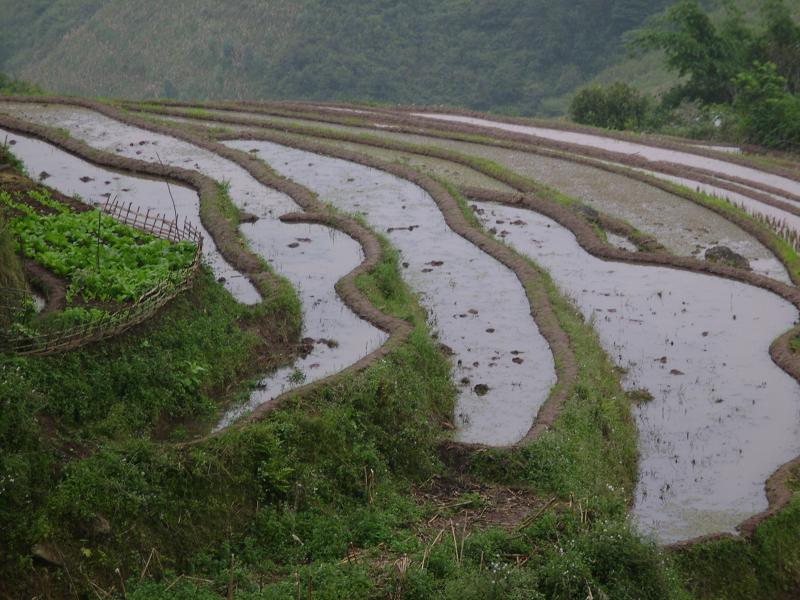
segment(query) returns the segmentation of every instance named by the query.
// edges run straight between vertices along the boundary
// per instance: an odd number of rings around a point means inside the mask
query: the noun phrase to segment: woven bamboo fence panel
[[[0,351],[24,355],[49,355],[76,349],[91,343],[114,337],[151,318],[175,297],[190,288],[202,262],[203,237],[200,231],[185,218],[183,222],[170,220],[163,215],[155,213],[149,210],[145,212],[116,201],[107,201],[102,208],[103,213],[126,225],[174,243],[188,241],[195,244],[195,252],[191,266],[173,273],[134,302],[120,309],[79,325],[34,333],[30,335],[12,334],[0,330]],[[0,290],[0,315],[9,315],[20,307],[27,294],[19,290]],[[5,325],[0,316],[0,325]]]

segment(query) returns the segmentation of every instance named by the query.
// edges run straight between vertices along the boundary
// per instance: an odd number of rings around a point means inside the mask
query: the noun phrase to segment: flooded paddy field
[[[634,410],[640,433],[640,476],[633,516],[641,530],[666,543],[722,531],[732,532],[740,522],[767,507],[763,483],[779,466],[800,453],[800,385],[770,361],[770,342],[792,326],[798,311],[787,302],[766,291],[740,283],[672,269],[608,262],[592,257],[580,247],[572,233],[550,219],[530,211],[474,201],[473,205],[487,228],[499,219],[514,224],[505,240],[548,270],[562,291],[569,295],[596,329],[609,356],[625,371],[624,384],[629,391],[645,389],[653,396]]]
[[[360,144],[333,140],[325,140],[325,143],[334,147],[366,154],[385,161],[408,165],[435,178],[442,179],[460,187],[480,187],[497,191],[512,192],[512,188],[496,180],[486,176],[468,167],[449,161],[436,158]]]
[[[225,415],[218,426],[222,426],[289,390],[333,374],[354,363],[382,345],[388,335],[355,315],[339,298],[334,288],[337,281],[362,261],[362,250],[355,241],[331,228],[313,225],[284,223],[278,219],[283,214],[297,212],[299,207],[287,196],[262,185],[239,166],[208,151],[177,139],[131,126],[85,109],[60,106],[21,106],[19,111],[10,105],[1,105],[2,110],[38,123],[61,128],[93,147],[114,154],[196,170],[228,185],[230,197],[236,206],[257,216],[256,224],[242,226],[241,230],[251,247],[270,264],[273,269],[292,283],[301,299],[303,311],[304,356],[289,368],[280,370],[261,381],[249,402]]]
[[[627,222],[643,232],[651,235],[674,254],[703,258],[706,250],[715,246],[726,246],[745,257],[754,271],[785,282],[789,281],[785,268],[763,244],[734,224],[713,212],[689,201],[637,180],[573,162],[502,148],[393,132],[379,131],[376,135],[407,142],[437,146],[488,159],[516,173],[540,182],[565,194],[576,198],[604,213]]]
[[[745,257],[753,271],[789,283],[789,277],[784,266],[762,243],[736,225],[706,208],[635,179],[577,163],[498,147],[396,132],[384,129],[367,130],[363,128],[269,116],[270,121],[292,123],[356,134],[368,134],[382,138],[420,145],[444,148],[468,155],[489,159],[514,172],[542,183],[578,199],[604,213],[628,222],[639,230],[652,236],[674,254],[703,258],[708,248],[724,246]],[[353,143],[325,140],[329,144],[378,156],[386,160],[402,162],[458,185],[508,191],[508,187],[467,167],[447,161]],[[267,117],[253,113],[221,111],[204,111],[211,114],[247,119]],[[724,192],[724,190],[705,185],[703,190]],[[243,131],[258,131],[255,127],[235,127]],[[748,199],[747,203],[762,206],[756,200]],[[685,182],[687,186],[696,189],[695,182]],[[669,175],[660,177],[670,181]],[[193,122],[181,118],[180,122]],[[206,125],[215,125],[211,120]]]
[[[467,187],[481,187],[492,190],[510,192],[512,188],[466,166],[438,158],[351,142],[326,139],[324,143],[337,148],[364,153],[384,161],[407,165],[433,177],[443,179],[455,185]],[[346,132],[363,134],[367,132],[363,129],[295,119],[274,119],[270,115],[269,120],[278,123],[283,122],[300,125],[330,128]],[[197,119],[159,115],[159,118],[167,122],[214,127],[221,125],[213,121],[205,121],[201,118]],[[254,118],[252,113],[231,113],[224,111],[203,111],[224,116],[238,116],[244,119]],[[255,127],[231,125],[227,127],[238,132],[258,132],[259,128]],[[394,137],[383,130],[368,130],[369,135]],[[291,135],[299,139],[314,139],[307,136]]]
[[[707,170],[721,174],[750,180],[754,182],[771,186],[795,194],[800,194],[800,182],[788,178],[718,159],[695,154],[651,146],[644,144],[610,138],[594,134],[509,123],[495,120],[457,115],[443,114],[425,112],[412,115],[428,119],[468,124],[535,136],[592,148],[597,148],[623,154],[638,156],[652,162],[662,161]]]
[[[738,524],[768,507],[763,484],[778,467],[800,453],[800,385],[771,361],[769,345],[797,322],[797,309],[771,292],[735,281],[675,269],[599,260],[580,248],[572,232],[534,211],[471,201],[477,216],[487,229],[502,229],[502,239],[548,272],[597,332],[606,352],[624,373],[623,386],[641,401],[634,409],[641,455],[632,517],[640,531],[664,544],[737,529]],[[457,441],[498,446],[513,445],[525,436],[556,380],[552,353],[533,320],[525,293],[514,273],[451,230],[431,196],[416,185],[376,169],[271,143],[247,140],[226,142],[226,146],[249,153],[343,211],[359,215],[400,252],[404,277],[420,299],[439,344],[452,357],[453,379],[460,391],[454,417]],[[297,288],[304,305],[304,335],[310,351],[292,365],[263,380],[247,404],[230,411],[217,426],[224,427],[283,391],[342,370],[386,341],[386,335],[355,316],[336,296],[333,284],[363,260],[357,242],[325,226],[285,224],[277,218],[298,208],[287,196],[264,187],[237,164],[185,142],[132,127],[81,108],[3,104],[2,111],[67,130],[90,145],[118,155],[194,169],[228,183],[233,203],[256,218],[240,228],[252,247]],[[786,270],[762,243],[715,213],[642,182],[577,163],[500,148],[378,129],[368,132],[389,139],[439,147],[489,159],[510,170],[543,183],[657,237],[674,254],[701,258],[707,247],[723,245],[746,257],[754,271],[788,283]],[[456,185],[508,191],[506,185],[449,161],[355,143],[324,140],[327,145],[412,167]],[[694,181],[643,170],[651,175],[728,199],[752,212],[783,220],[800,231],[800,218],[741,194]],[[285,118],[291,122],[365,134],[366,129]],[[611,234],[608,243],[634,253],[635,249],[627,239]],[[168,117],[167,122],[201,124],[203,120]],[[765,177],[763,186],[784,183]]]
[[[283,174],[319,193],[322,199],[345,211],[362,215],[371,226],[385,235],[401,253],[406,281],[419,294],[421,303],[429,312],[429,322],[454,362],[454,380],[462,389],[456,407],[457,438],[461,441],[498,445],[514,444],[526,435],[555,380],[552,354],[530,315],[530,309],[522,286],[511,271],[450,230],[434,201],[425,191],[408,182],[374,169],[265,142],[241,141],[226,144],[244,150],[257,149],[259,157]]]

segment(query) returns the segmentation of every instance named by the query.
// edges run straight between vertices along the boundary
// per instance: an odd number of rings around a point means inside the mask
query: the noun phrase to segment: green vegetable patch
[[[185,241],[172,243],[121,224],[98,211],[74,212],[65,204],[55,200],[45,191],[29,191],[22,193],[0,192],[0,206],[8,210],[9,225],[18,253],[33,260],[67,282],[66,303],[114,302],[119,303],[134,301],[163,281],[168,280],[192,265],[196,249],[195,243]]]

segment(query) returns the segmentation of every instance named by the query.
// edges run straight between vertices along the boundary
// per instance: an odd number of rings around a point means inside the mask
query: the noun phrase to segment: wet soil
[[[743,223],[732,224],[727,215],[698,205],[694,199],[685,195],[681,198],[647,182],[614,171],[626,171],[618,166],[598,164],[603,170],[578,163],[587,161],[559,159],[536,153],[516,151],[511,149],[381,130],[371,132],[386,139],[450,148],[466,154],[485,155],[521,174],[531,176],[596,205],[604,211],[621,218],[629,218],[640,230],[654,234],[677,254],[701,256],[707,248],[723,243],[734,248],[748,258],[755,270],[784,281],[790,280],[784,268],[767,248],[741,229]],[[255,122],[253,113],[222,111],[209,111],[209,115],[224,121]],[[363,133],[365,129],[326,122],[325,127],[353,135]],[[318,125],[312,121],[280,118],[276,120],[303,125]],[[726,183],[706,176],[718,185]],[[763,194],[752,194],[763,202]],[[607,183],[598,189],[596,181]]]
[[[642,158],[652,162],[664,162],[696,168],[744,179],[774,187],[793,194],[800,194],[800,180],[755,169],[749,166],[706,156],[663,147],[659,147],[583,132],[524,125],[475,117],[469,117],[460,115],[425,112],[411,115],[432,120],[441,120],[503,130],[576,145],[599,149]]]
[[[303,305],[304,317],[303,338],[340,340],[338,345],[315,344],[310,354],[302,359],[305,370],[293,368],[288,375],[283,369],[261,383],[252,395],[270,405],[285,390],[323,379],[355,364],[364,367],[362,357],[381,357],[385,352],[376,352],[386,339],[385,333],[356,316],[340,299],[340,295],[389,331],[406,332],[408,327],[378,313],[355,288],[353,279],[361,267],[351,272],[345,282],[339,281],[339,296],[334,292],[338,271],[331,266],[334,258],[342,265],[359,265],[362,261],[361,247],[345,236],[335,236],[329,228],[302,224],[296,220],[284,222],[278,217],[299,207],[289,196],[269,188],[253,177],[249,170],[259,171],[257,164],[247,171],[238,164],[211,152],[198,139],[195,144],[118,121],[92,111],[77,107],[21,105],[22,112],[28,118],[64,128],[93,147],[123,156],[136,156],[149,161],[163,160],[165,164],[179,167],[187,165],[219,180],[229,182],[231,198],[240,210],[245,210],[261,217],[257,223],[241,226],[248,240],[277,271],[285,274],[298,290]],[[363,245],[370,245],[368,260],[372,265],[377,261],[378,245],[363,228],[344,222],[343,228]],[[254,159],[246,154],[228,151],[249,166]],[[239,407],[223,418],[219,425],[227,424],[234,413],[238,416],[246,412]],[[324,278],[329,292],[326,298],[321,298],[319,280]],[[254,413],[263,414],[266,405],[260,404]],[[329,266],[323,274],[316,270],[320,264]],[[314,242],[321,244],[312,250],[304,247]],[[246,407],[253,410],[255,402],[250,401]],[[313,318],[316,311],[321,318]]]
[[[461,142],[401,134],[380,133],[385,136],[417,143],[424,142],[487,158],[521,175],[534,179],[580,200],[604,213],[626,221],[642,232],[650,234],[674,254],[702,257],[706,249],[718,245],[727,245],[747,258],[756,271],[788,282],[788,273],[770,251],[754,238],[726,219],[700,206],[639,181],[572,162],[488,146],[482,146]]]
[[[221,429],[286,392],[311,381],[344,369],[385,342],[388,336],[360,318],[344,305],[337,295],[335,289],[336,282],[363,262],[359,244],[348,236],[320,225],[300,224],[280,229],[269,227],[266,220],[260,220],[255,223],[242,225],[241,229],[254,251],[264,256],[273,256],[271,264],[278,272],[290,274],[293,282],[300,290],[305,309],[302,336],[306,342],[304,350],[295,362],[262,379],[246,403],[227,412],[217,424],[216,429]],[[283,252],[283,247],[294,252]]]
[[[474,186],[501,191],[512,191],[510,187],[473,170],[468,167],[440,159],[404,152],[347,142],[339,142],[331,140],[330,144],[336,147],[357,152],[369,154],[381,160],[407,165],[433,177],[440,178],[459,186]]]
[[[780,506],[780,501],[776,501],[776,503],[771,504],[771,508],[770,510],[777,507],[778,509]],[[781,479],[776,475],[777,479],[773,478],[773,479],[779,482],[775,484],[776,485],[778,489],[784,489],[780,487],[780,482],[777,480]],[[772,286],[762,282],[758,284],[761,285],[765,285],[763,286],[768,287],[771,289],[774,287]],[[773,496],[779,496],[782,494],[772,494],[770,497],[771,503],[772,501]],[[774,357],[777,354],[773,354]]]

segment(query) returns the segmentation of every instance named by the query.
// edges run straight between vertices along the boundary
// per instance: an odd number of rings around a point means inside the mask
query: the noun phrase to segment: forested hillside
[[[167,5],[157,0],[29,0],[0,0],[0,69],[54,91],[105,96],[252,99],[374,100],[401,103],[443,103],[524,114],[560,112],[564,102],[555,100],[584,84],[621,55],[621,35],[669,4],[669,0],[579,0],[565,3],[542,0],[404,0],[267,0],[175,0]]]

